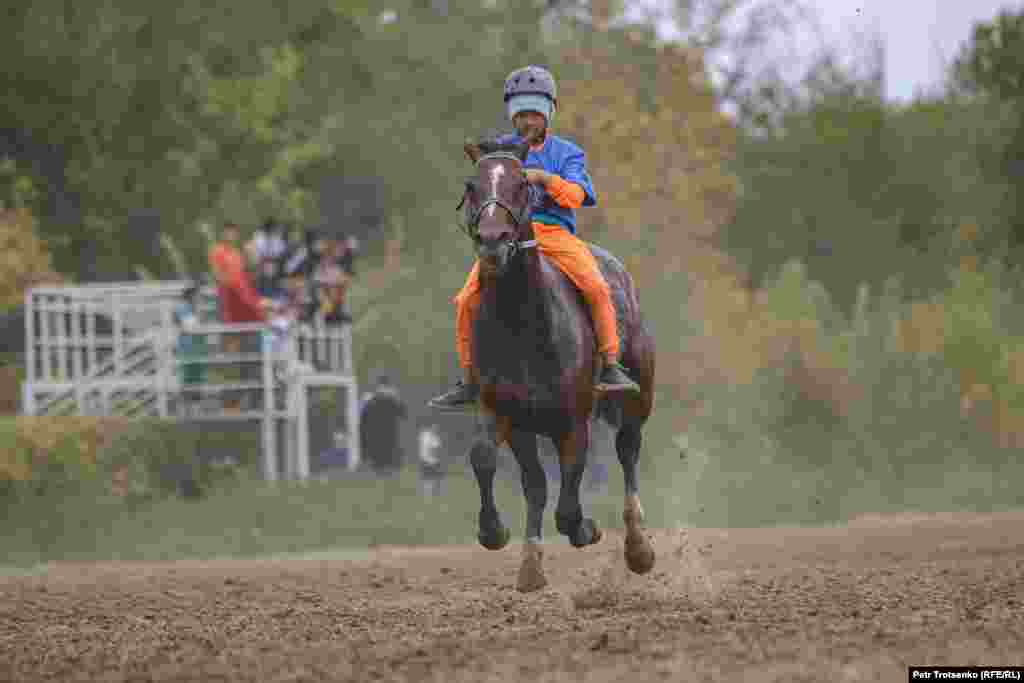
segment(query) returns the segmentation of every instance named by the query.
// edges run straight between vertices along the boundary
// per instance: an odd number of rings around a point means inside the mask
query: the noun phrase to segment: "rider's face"
[[[547,125],[547,121],[545,116],[538,112],[528,111],[524,111],[516,114],[513,118],[513,124],[521,137],[528,140],[539,139],[542,137]]]

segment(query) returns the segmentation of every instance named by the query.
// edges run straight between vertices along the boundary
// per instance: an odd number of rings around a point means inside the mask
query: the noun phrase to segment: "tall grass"
[[[476,483],[467,468],[454,467],[445,481],[444,496],[426,499],[418,491],[415,471],[408,470],[393,478],[377,479],[368,477],[271,485],[250,478],[219,486],[202,499],[191,501],[175,498],[127,500],[110,496],[97,487],[88,487],[58,500],[39,499],[21,506],[16,516],[0,522],[0,564],[25,566],[50,561],[135,560],[162,560],[295,553],[332,549],[366,548],[378,544],[403,545],[475,543],[479,498]],[[496,492],[503,519],[517,537],[521,535],[526,513],[518,477],[507,474],[499,477]],[[606,528],[620,524],[622,497],[621,477],[613,474],[609,491],[585,496],[587,510]],[[558,538],[553,522],[557,488],[549,486],[549,502],[545,522],[548,539]],[[660,511],[659,496],[652,496],[654,509]]]
[[[1024,504],[1024,496],[1012,483],[1024,473],[1013,449],[1024,433],[1024,402],[1021,395],[1023,338],[1016,321],[1011,273],[997,264],[982,267],[969,260],[951,272],[948,287],[926,300],[908,301],[895,278],[875,295],[862,285],[852,316],[845,316],[821,285],[809,279],[800,262],[790,262],[773,282],[755,294],[740,292],[728,280],[705,287],[706,334],[716,339],[727,381],[704,388],[702,409],[678,441],[687,452],[693,492],[719,491],[705,506],[710,516],[727,524],[770,523],[785,520],[805,522],[844,518],[857,513],[903,510],[991,510]]]

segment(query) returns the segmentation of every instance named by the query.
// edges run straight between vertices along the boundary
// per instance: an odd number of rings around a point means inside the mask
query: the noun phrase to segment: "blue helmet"
[[[554,78],[548,70],[539,66],[530,65],[513,71],[505,80],[504,89],[504,99],[506,103],[513,97],[519,95],[539,95],[547,97],[553,103],[557,104],[557,86]]]
[[[510,120],[518,113],[524,111],[536,111],[544,115],[550,125],[554,115],[555,108],[557,104],[557,86],[554,78],[548,70],[539,66],[531,65],[513,71],[505,80],[504,89],[504,99]]]

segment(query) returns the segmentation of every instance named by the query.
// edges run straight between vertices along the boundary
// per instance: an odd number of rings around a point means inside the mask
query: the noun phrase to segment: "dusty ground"
[[[942,516],[861,519],[839,529],[697,530],[652,533],[660,559],[650,577],[627,577],[619,555],[621,538],[609,533],[597,547],[576,551],[559,539],[547,543],[548,590],[525,596],[512,591],[519,557],[517,543],[497,553],[475,548],[381,549],[356,559],[195,562],[154,565],[55,565],[40,574],[0,577],[0,680],[205,681],[397,680],[460,681],[766,681],[905,680],[907,663],[1024,665],[1024,513],[993,516]]]

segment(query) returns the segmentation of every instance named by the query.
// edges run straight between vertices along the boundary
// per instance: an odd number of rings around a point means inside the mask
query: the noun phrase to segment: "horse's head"
[[[469,232],[475,243],[482,271],[486,275],[501,276],[519,251],[536,245],[530,221],[530,187],[522,170],[529,148],[527,144],[502,144],[489,142],[467,143],[463,149],[476,166],[476,174],[467,180],[463,200]]]

